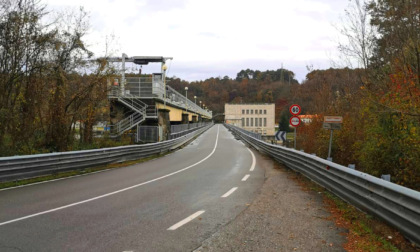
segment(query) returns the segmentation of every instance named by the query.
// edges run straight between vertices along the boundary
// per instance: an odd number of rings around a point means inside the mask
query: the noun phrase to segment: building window
[[[244,127],[245,125],[245,119],[243,117],[241,121],[241,126]]]
[[[262,110],[259,110],[259,114],[262,114]]]
[[[258,127],[258,118],[255,118],[255,127]]]
[[[262,126],[262,118],[259,118],[259,124],[261,128]]]
[[[246,114],[249,114],[249,110],[246,110]]]
[[[258,114],[258,110],[255,110],[255,114]]]
[[[252,109],[250,110],[251,114],[253,114],[253,110]]]
[[[245,114],[245,110],[243,108],[242,113],[243,114]]]
[[[267,127],[267,118],[264,118],[264,127]]]
[[[264,110],[264,114],[267,114],[267,110]]]
[[[253,127],[253,118],[250,118],[250,126]],[[252,111],[252,110],[251,109],[251,111]]]
[[[249,127],[249,118],[246,118],[246,127]]]

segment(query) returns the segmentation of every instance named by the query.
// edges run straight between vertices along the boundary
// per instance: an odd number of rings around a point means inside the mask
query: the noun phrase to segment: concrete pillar
[[[163,132],[161,141],[164,141],[169,139],[170,131],[171,127],[170,126],[170,118],[169,114],[170,110],[166,109],[159,109],[158,112],[158,123],[162,128],[162,132]]]
[[[197,123],[197,115],[193,115],[192,118],[192,123]]]
[[[182,124],[189,124],[189,114],[182,113]]]

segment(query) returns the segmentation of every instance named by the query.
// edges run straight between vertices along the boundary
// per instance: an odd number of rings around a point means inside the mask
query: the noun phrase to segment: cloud
[[[75,0],[71,1],[57,0],[50,0],[48,4],[53,8],[83,5],[91,14],[92,31],[88,38],[96,55],[103,51],[103,42],[105,35],[113,33],[118,37],[121,45],[119,54],[124,52],[131,56],[151,55],[166,56],[174,56],[173,74],[189,80],[202,79],[213,76],[222,76],[227,75],[231,77],[243,68],[262,69],[278,69],[283,62],[284,67],[295,72],[301,81],[306,74],[306,64],[313,64],[322,67],[330,67],[328,55],[337,48],[330,37],[334,37],[337,32],[331,25],[343,11],[347,2],[331,0],[296,0],[292,1],[262,0],[257,2],[253,0],[180,0],[169,1],[159,0],[135,0],[115,1],[107,0],[95,1]]]

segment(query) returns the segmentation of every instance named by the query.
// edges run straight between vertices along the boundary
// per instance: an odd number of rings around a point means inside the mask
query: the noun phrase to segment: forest
[[[356,169],[377,176],[389,173],[394,182],[420,191],[420,7],[418,1],[381,0],[364,2],[354,0],[351,8],[346,11],[347,23],[339,30],[347,41],[337,45],[343,56],[343,63],[347,67],[338,67],[322,70],[314,69],[308,73],[302,84],[297,81],[293,72],[281,67],[277,69],[239,69],[235,79],[225,76],[190,82],[174,77],[168,77],[167,84],[182,93],[185,86],[189,86],[188,97],[194,102],[194,95],[216,114],[223,113],[225,103],[276,103],[276,119],[282,130],[288,130],[288,107],[292,104],[300,104],[304,114],[315,115],[313,123],[298,126],[298,148],[325,158],[328,150],[329,131],[322,129],[323,116],[330,115],[343,116],[344,120],[341,130],[335,130],[332,154],[334,162],[345,165],[356,164]],[[127,141],[115,142],[105,137],[97,140],[93,136],[92,127],[96,122],[109,120],[109,107],[107,97],[107,81],[117,76],[117,70],[101,59],[109,55],[93,55],[84,41],[88,28],[88,15],[82,8],[77,12],[57,14],[52,22],[45,24],[40,20],[46,15],[45,6],[34,0],[7,1],[0,0],[0,156],[7,156],[103,147],[127,144]],[[75,130],[72,126],[77,121],[82,121],[83,125],[79,131],[80,139],[74,139]],[[224,117],[216,117],[216,121],[222,122]]]

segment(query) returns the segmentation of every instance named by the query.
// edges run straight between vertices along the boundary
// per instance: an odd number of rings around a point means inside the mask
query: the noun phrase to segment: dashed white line
[[[255,169],[256,161],[255,155],[253,153],[248,147],[247,150],[251,153],[252,157],[252,164],[250,170],[251,171],[253,171]]]
[[[251,175],[247,174],[242,178],[242,181],[246,181],[249,177]]]
[[[63,206],[37,213],[18,218],[3,222],[0,223],[0,226],[6,225],[12,223],[27,219],[38,216],[57,211],[72,207],[103,198],[123,192],[157,181],[174,175],[187,170],[203,162],[212,156],[217,148],[219,132],[219,128],[218,126],[216,139],[214,147],[211,153],[206,157],[200,161],[196,162],[196,163],[182,169],[154,179],[138,184],[125,188],[105,194],[95,197]]]
[[[236,190],[237,190],[238,187],[235,187],[231,189],[223,195],[220,197],[225,198],[229,196]]]
[[[199,216],[205,212],[204,209],[193,214],[181,221],[175,224],[166,230],[168,230],[173,231],[186,224]]]

